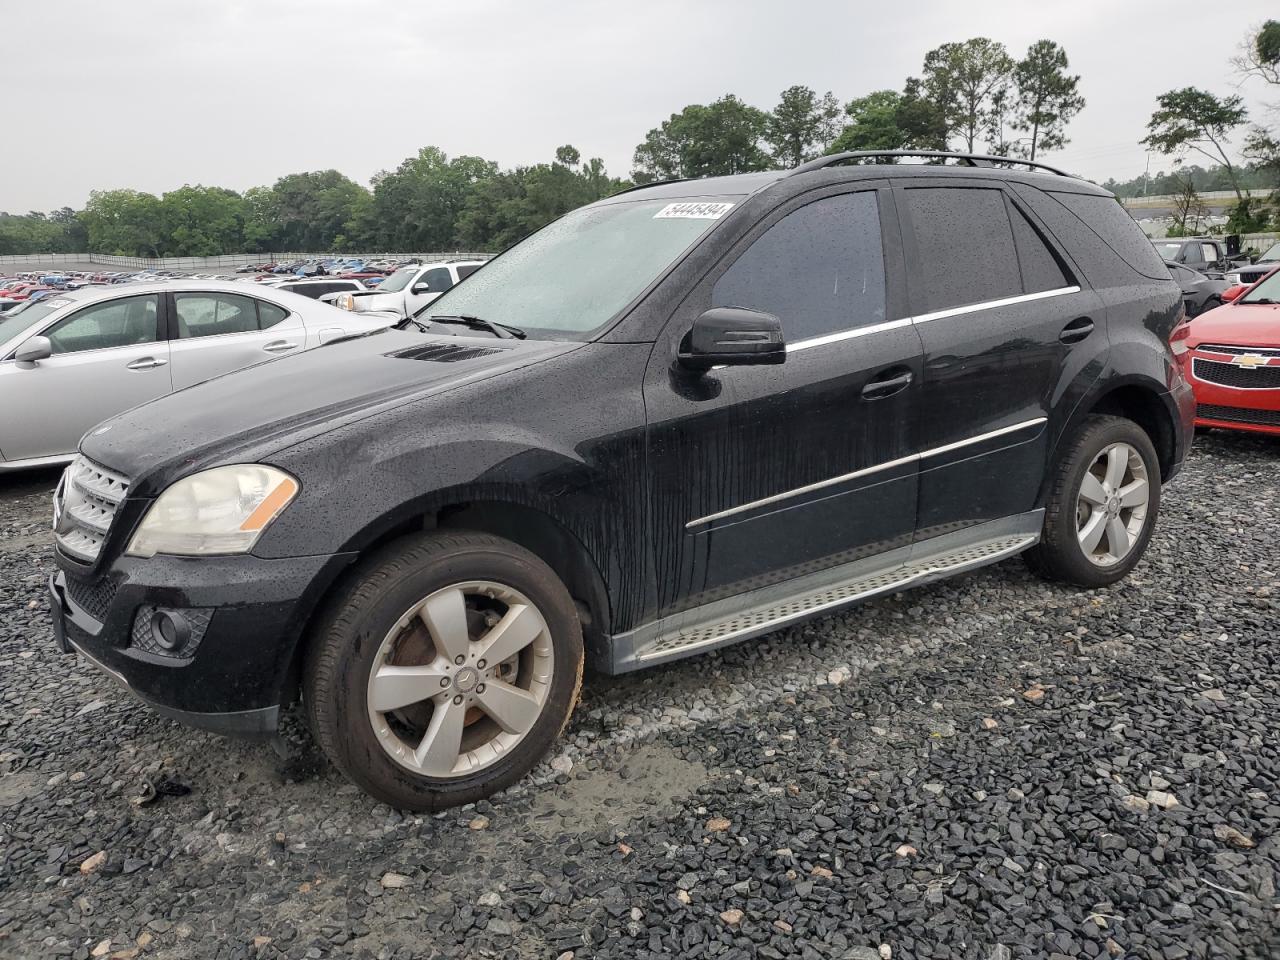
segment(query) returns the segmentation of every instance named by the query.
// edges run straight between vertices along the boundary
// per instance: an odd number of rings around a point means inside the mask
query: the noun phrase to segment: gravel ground
[[[532,957],[911,958],[1280,957],[1280,756],[1275,717],[1280,707],[1280,441],[1210,432],[1164,501],[1162,522],[1146,559],[1123,585],[1085,593],[1036,581],[1017,560],[696,659],[623,678],[590,677],[562,750],[528,782],[491,802],[437,817],[404,816],[363,796],[320,762],[299,723],[291,718],[289,755],[184,730],[147,712],[89,668],[55,652],[41,586],[51,566],[46,519],[52,476],[0,481],[0,957]],[[137,806],[144,780],[177,780],[192,792]]]

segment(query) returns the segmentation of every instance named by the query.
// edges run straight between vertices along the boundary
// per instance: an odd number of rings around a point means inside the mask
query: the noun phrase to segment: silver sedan
[[[399,318],[388,314],[356,314],[286,291],[232,282],[176,281],[85,288],[49,296],[0,316],[0,472],[69,462],[85,432],[107,417],[204,380],[269,359],[309,349],[339,337],[389,326]]]

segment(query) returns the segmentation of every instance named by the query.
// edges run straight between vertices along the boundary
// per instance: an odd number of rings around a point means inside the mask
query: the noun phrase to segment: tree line
[[[635,150],[630,179],[611,177],[600,158],[586,159],[571,144],[559,148],[549,162],[503,170],[495,162],[474,156],[450,156],[430,145],[364,186],[333,169],[293,174],[240,193],[226,188],[188,185],[158,196],[129,189],[94,191],[83,210],[21,216],[0,213],[0,253],[85,252],[154,257],[283,251],[500,250],[569,210],[634,184],[678,177],[701,177],[790,167],[827,153],[847,150],[958,149],[1029,158],[1067,144],[1066,125],[1085,105],[1064,49],[1050,39],[1035,42],[1019,60],[997,41],[980,37],[928,50],[917,76],[907,77],[901,89],[879,90],[848,101],[798,85],[784,90],[770,111],[728,94],[709,104],[691,104],[650,130]]]
[[[1262,180],[1261,186],[1271,187],[1280,181],[1280,104],[1270,104],[1265,115],[1271,122],[1251,121],[1241,94],[1219,95],[1199,88],[1187,87],[1161,93],[1147,127],[1147,136],[1140,142],[1153,151],[1174,158],[1175,169],[1164,191],[1179,197],[1172,236],[1188,231],[1191,217],[1198,219],[1204,207],[1197,196],[1205,187],[1197,183],[1191,167],[1185,167],[1186,158],[1196,156],[1212,161],[1236,198],[1226,228],[1228,232],[1258,232],[1273,227],[1280,230],[1280,189],[1263,198],[1248,193],[1251,178]],[[1270,19],[1248,33],[1231,65],[1242,82],[1261,80],[1266,86],[1280,90],[1280,21]],[[1244,137],[1236,162],[1231,141],[1243,131]]]

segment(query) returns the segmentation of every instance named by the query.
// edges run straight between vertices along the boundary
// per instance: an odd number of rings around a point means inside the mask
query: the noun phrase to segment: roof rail
[[[792,175],[821,169],[853,160],[893,157],[918,157],[956,160],[964,165],[974,167],[991,167],[1001,164],[1013,164],[1027,167],[1066,177],[1074,176],[1059,169],[1040,163],[1016,158],[987,155],[924,150],[887,150],[883,151],[849,151],[820,157],[795,167],[788,175]]]

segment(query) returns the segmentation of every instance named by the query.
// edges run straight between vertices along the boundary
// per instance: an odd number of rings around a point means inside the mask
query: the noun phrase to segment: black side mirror
[[[681,365],[694,370],[706,370],[716,366],[770,364],[782,364],[786,358],[786,348],[781,322],[776,316],[739,307],[717,307],[704,312],[695,320],[678,353],[678,360]]]

